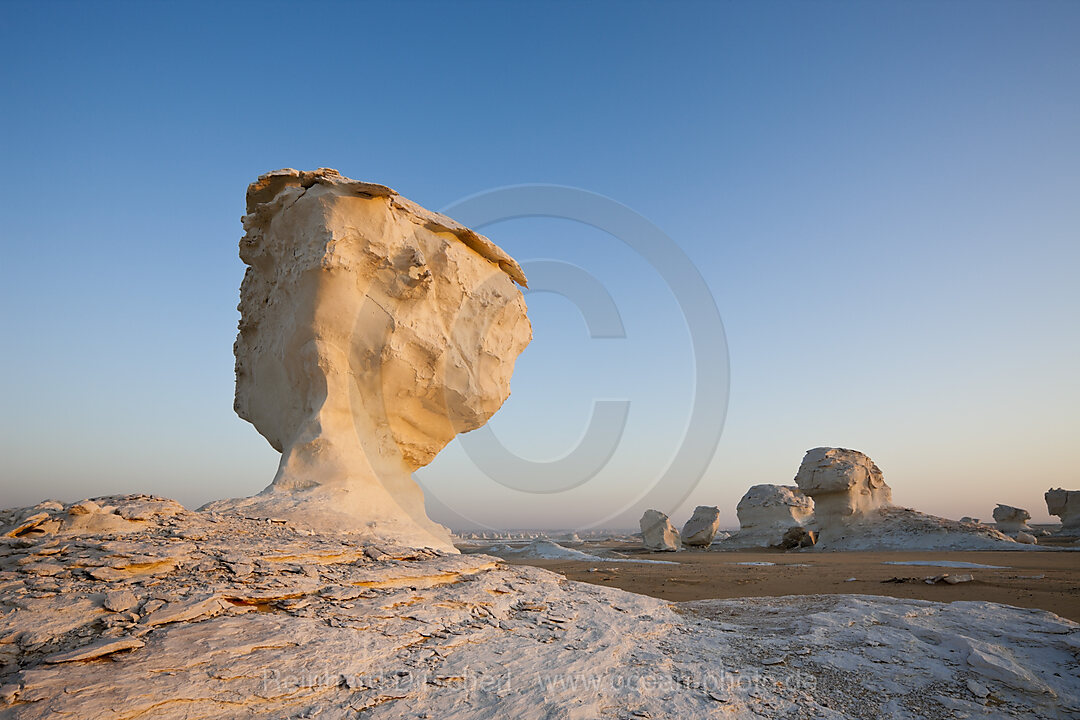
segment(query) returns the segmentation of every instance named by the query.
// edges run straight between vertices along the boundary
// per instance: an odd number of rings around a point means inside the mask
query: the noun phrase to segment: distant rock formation
[[[518,264],[488,239],[444,216],[425,210],[385,186],[351,180],[328,168],[306,173],[288,169],[265,174],[249,187],[240,256],[248,266],[241,288],[239,334],[236,341],[236,412],[254,426],[283,455],[274,482],[256,498],[210,504],[209,510],[236,510],[250,516],[287,517],[317,529],[359,532],[413,546],[453,549],[448,531],[426,518],[422,494],[410,473],[430,462],[456,434],[481,427],[508,398],[515,359],[532,339],[520,286],[527,282]]]
[[[814,501],[802,493],[797,487],[768,484],[761,484],[750,487],[737,505],[737,515],[741,529],[725,540],[722,547],[728,549],[781,546],[786,534],[792,528],[801,527],[810,520],[814,512]]]
[[[692,516],[684,526],[681,534],[682,544],[686,546],[707,547],[713,542],[719,528],[720,519],[720,513],[718,508],[714,506],[697,506]]]
[[[1059,517],[1062,523],[1061,533],[1069,534],[1080,534],[1080,491],[1057,488],[1048,490],[1044,496],[1049,514]]]
[[[846,518],[891,506],[891,489],[885,482],[881,471],[868,456],[858,451],[841,448],[820,447],[807,451],[794,480],[802,493],[812,498],[818,522],[825,523],[831,518]]]
[[[1017,544],[1009,537],[989,527],[950,520],[891,505],[891,490],[878,466],[866,455],[857,451],[840,448],[815,448],[806,453],[795,479],[800,490],[814,500],[815,510],[809,529],[818,531],[817,548],[829,550],[966,550],[1016,548]]]
[[[998,504],[993,512],[993,517],[998,530],[1004,533],[1010,534],[1030,531],[1027,521],[1031,518],[1030,513],[1025,509],[1002,504]]]
[[[644,546],[648,549],[656,551],[677,551],[680,546],[680,533],[671,522],[667,515],[659,511],[650,509],[646,510],[639,522]]]

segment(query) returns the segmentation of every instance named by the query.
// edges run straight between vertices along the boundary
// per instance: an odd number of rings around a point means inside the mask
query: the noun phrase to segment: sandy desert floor
[[[1071,620],[1080,621],[1080,552],[799,552],[764,551],[744,552],[684,551],[676,553],[650,553],[617,548],[621,554],[636,558],[673,561],[676,565],[566,561],[510,557],[506,562],[538,566],[564,575],[571,579],[625,590],[671,601],[816,594],[860,594],[940,601],[979,600],[1050,611]],[[1003,566],[999,569],[943,567],[883,564],[888,561],[943,561]],[[974,580],[956,585],[924,583],[924,578],[945,573],[953,575],[970,573]],[[591,553],[600,549],[592,544],[578,547]],[[907,582],[886,582],[895,578],[915,578]],[[775,563],[771,565],[748,565],[739,563]]]

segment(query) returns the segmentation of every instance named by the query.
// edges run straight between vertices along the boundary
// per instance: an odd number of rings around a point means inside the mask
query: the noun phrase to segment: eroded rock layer
[[[1080,653],[1080,626],[1046,612],[975,602],[940,603],[854,595],[765,598],[673,604],[613,589],[577,583],[535,567],[508,566],[486,555],[457,555],[316,533],[289,523],[187,511],[164,499],[139,496],[95,498],[99,519],[116,527],[94,531],[64,523],[81,512],[58,502],[0,512],[0,715],[11,720],[43,720],[63,717],[166,720],[258,718],[438,718],[445,720],[516,718],[730,717],[739,719],[991,716],[1042,719],[1075,716],[1080,710],[1080,679],[1071,671]]]

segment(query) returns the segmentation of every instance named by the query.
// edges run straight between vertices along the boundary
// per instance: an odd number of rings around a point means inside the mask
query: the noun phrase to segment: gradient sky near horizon
[[[711,464],[682,508],[665,508],[681,523],[696,503],[720,506],[724,527],[736,526],[735,504],[752,483],[790,483],[805,450],[825,444],[863,449],[881,466],[898,503],[941,515],[989,518],[996,502],[1027,507],[1036,520],[1048,520],[1042,494],[1048,487],[1080,488],[1080,2],[953,2],[539,3],[113,3],[7,2],[0,4],[0,215],[1,387],[0,506],[127,492],[154,492],[194,506],[214,498],[253,494],[273,479],[278,454],[232,411],[235,305],[244,268],[236,253],[246,184],[268,169],[330,166],[351,177],[384,183],[432,210],[495,187],[527,183],[567,184],[612,198],[652,221],[680,246],[708,283],[724,322],[731,369],[727,423]],[[694,384],[689,332],[670,289],[650,265],[614,237],[577,223],[551,218],[503,221],[482,230],[519,260],[552,259],[578,264],[606,286],[624,319],[626,339],[589,339],[577,308],[550,292],[527,296],[536,339],[518,362],[511,398],[491,426],[508,448],[534,461],[559,458],[579,442],[595,398],[632,400],[624,438],[604,472],[573,492],[542,495],[503,488],[475,469],[457,441],[419,475],[442,521],[466,516],[478,526],[570,528],[590,524],[644,492],[671,460],[686,425]]]

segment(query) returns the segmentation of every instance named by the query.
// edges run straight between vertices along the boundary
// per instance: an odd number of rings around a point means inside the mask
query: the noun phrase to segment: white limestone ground
[[[565,547],[549,540],[538,539],[521,548],[515,548],[505,545],[494,546],[485,551],[490,554],[502,557],[510,557],[589,562],[624,562],[650,564],[676,565],[676,562],[636,558],[631,558],[608,551],[604,556],[596,555]]]
[[[72,505],[50,504],[0,512],[0,714],[5,718],[348,718],[825,718],[1080,717],[1080,626],[1052,614],[985,603],[938,603],[843,595],[751,599],[673,604],[608,588],[576,583],[537,568],[504,565],[494,557],[409,549],[389,544],[360,544],[355,535],[318,535],[300,525],[184,510],[170,501],[144,496],[97,498],[93,528]]]
[[[1009,566],[992,565],[961,561],[935,560],[906,560],[902,561],[885,561],[881,564],[894,565],[920,566],[943,567],[962,569],[1008,569]]]

